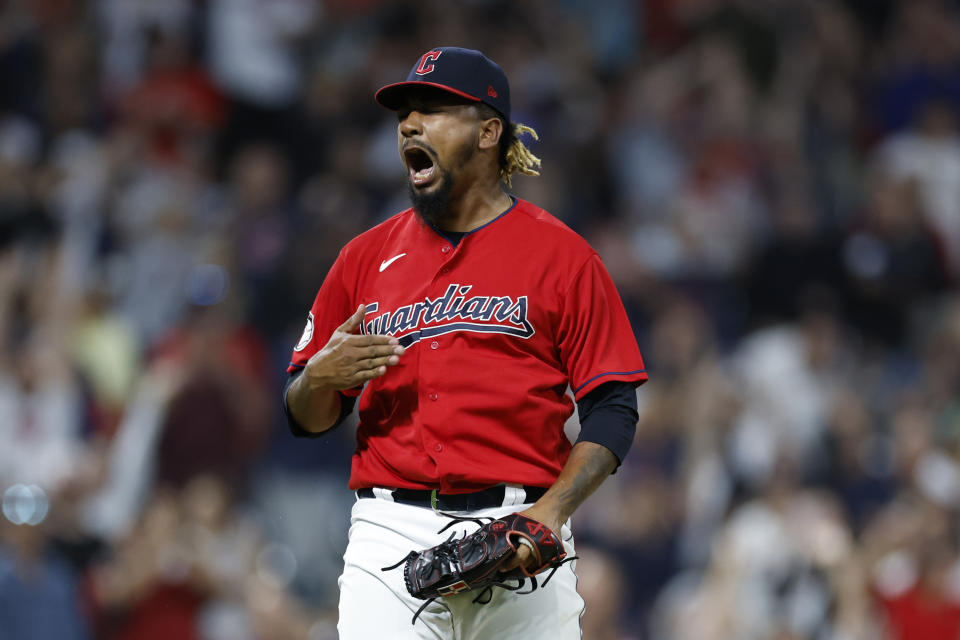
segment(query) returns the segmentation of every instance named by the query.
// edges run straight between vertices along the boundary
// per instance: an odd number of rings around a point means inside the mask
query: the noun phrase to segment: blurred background
[[[287,433],[279,404],[285,368],[316,290],[343,243],[408,205],[395,140],[396,118],[372,101],[375,88],[404,77],[423,51],[444,44],[482,49],[505,68],[511,81],[515,118],[540,132],[541,178],[518,177],[515,192],[559,216],[593,243],[618,283],[652,379],[639,390],[641,422],[630,458],[575,515],[587,640],[958,640],[960,634],[960,383],[960,7],[948,0],[417,0],[3,0],[0,4],[0,622],[3,640],[324,640],[335,637],[337,586],[352,497],[346,488],[354,430],[349,424],[321,441],[298,442]]]

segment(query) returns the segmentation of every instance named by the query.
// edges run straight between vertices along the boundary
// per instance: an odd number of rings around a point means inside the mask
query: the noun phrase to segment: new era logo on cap
[[[510,117],[510,99],[508,82],[505,74],[499,66],[479,51],[455,47],[439,47],[424,53],[410,71],[405,81],[383,86],[375,95],[376,100],[387,109],[396,110],[403,106],[407,92],[417,86],[431,86],[473,101],[486,103],[498,111],[509,121]]]

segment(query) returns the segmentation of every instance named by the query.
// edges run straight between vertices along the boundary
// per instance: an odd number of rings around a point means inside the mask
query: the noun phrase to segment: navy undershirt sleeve
[[[623,461],[633,442],[639,416],[635,388],[633,382],[611,381],[600,385],[581,398],[577,405],[581,428],[577,442],[586,441],[602,445],[615,454],[618,460],[618,466]]]
[[[356,398],[340,394],[340,414],[333,426],[329,429],[318,433],[309,431],[303,428],[296,420],[292,414],[288,406],[286,397],[290,386],[302,373],[303,369],[290,373],[283,390],[283,408],[289,429],[295,437],[318,438],[327,434],[340,425],[352,411],[356,402]]]

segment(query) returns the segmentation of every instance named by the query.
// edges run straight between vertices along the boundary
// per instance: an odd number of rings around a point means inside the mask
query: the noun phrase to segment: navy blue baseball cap
[[[408,74],[406,81],[387,85],[379,89],[374,96],[377,102],[388,109],[397,110],[405,104],[406,94],[413,88],[427,86],[443,90],[471,101],[482,102],[496,109],[509,123],[510,115],[510,96],[507,78],[502,68],[479,51],[455,47],[439,47],[424,53]]]

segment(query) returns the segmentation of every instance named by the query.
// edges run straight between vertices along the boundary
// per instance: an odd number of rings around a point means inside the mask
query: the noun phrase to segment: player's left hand
[[[535,520],[547,526],[559,539],[562,525],[562,523],[559,518],[548,509],[535,505],[520,513],[520,514]],[[502,572],[508,572],[518,567],[522,566],[530,569],[535,562],[535,557],[531,549],[524,544],[520,544],[513,557],[507,560],[500,570]]]

